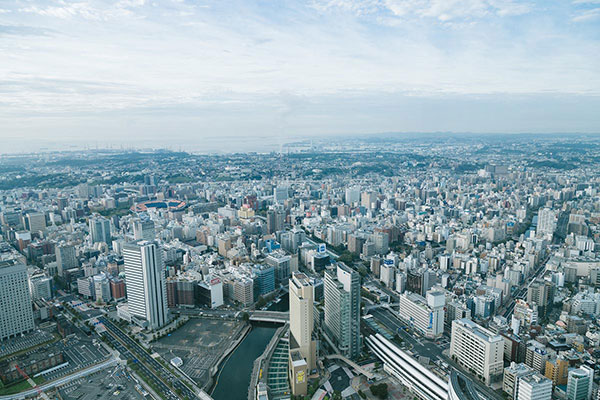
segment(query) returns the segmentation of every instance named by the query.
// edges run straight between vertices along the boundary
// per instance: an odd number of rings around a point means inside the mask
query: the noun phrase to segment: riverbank
[[[214,400],[247,400],[248,392],[254,361],[261,356],[277,330],[279,326],[272,324],[254,323],[251,330],[231,354],[225,361],[220,369],[219,373],[216,377],[214,387],[211,394]]]
[[[206,392],[212,394],[216,386],[215,376],[221,373],[221,364],[224,364],[224,361],[233,353],[246,337],[252,329],[251,324],[247,324],[239,335],[238,337],[220,357],[210,369],[210,378],[203,388]]]

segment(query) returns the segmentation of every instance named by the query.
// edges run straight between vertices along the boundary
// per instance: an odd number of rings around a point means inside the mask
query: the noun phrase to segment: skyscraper
[[[133,224],[134,240],[155,240],[155,229],[154,222],[149,219],[136,219]]]
[[[548,208],[543,208],[545,209],[540,210],[538,214],[538,220],[537,229],[540,234],[551,235],[555,232],[556,229],[557,219],[556,215],[554,211]]]
[[[290,328],[290,353],[289,357],[290,371],[290,381],[292,385],[292,393],[295,395],[305,395],[307,391],[307,381],[306,377],[308,372],[316,368],[316,342],[312,337],[314,324],[313,313],[313,298],[314,288],[308,277],[302,273],[294,273],[289,281]],[[296,362],[300,357],[305,360],[307,371],[302,371],[299,367],[300,363]],[[299,358],[295,353],[299,353]]]
[[[101,217],[96,217],[94,218],[90,218],[89,223],[89,229],[91,237],[92,243],[105,243],[109,245],[111,244],[111,235],[110,222],[108,219]]]
[[[349,358],[355,358],[360,354],[362,346],[360,331],[360,275],[342,263],[338,263],[336,269],[326,271],[325,276],[325,298],[324,325],[325,331],[328,336],[333,342],[341,354]]]
[[[123,255],[125,264],[126,286],[129,311],[132,317],[141,325],[155,330],[168,323],[167,308],[166,283],[162,253],[155,242],[143,241],[132,242],[123,245]]]
[[[31,296],[29,291],[27,269],[26,265],[18,263],[15,259],[0,261],[0,341],[23,333],[28,332],[34,329],[34,323]]]
[[[74,268],[78,266],[77,258],[76,257],[75,248],[73,245],[65,244],[57,245],[55,251],[56,253],[57,269],[58,275],[62,277],[64,272],[69,269]]]

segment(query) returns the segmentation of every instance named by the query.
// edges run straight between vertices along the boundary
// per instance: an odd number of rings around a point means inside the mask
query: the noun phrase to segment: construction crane
[[[18,372],[25,378],[32,388],[36,389],[37,393],[38,391],[38,396],[39,396],[45,400],[50,400],[50,399],[38,386],[30,377],[16,364],[15,363],[15,367]]]

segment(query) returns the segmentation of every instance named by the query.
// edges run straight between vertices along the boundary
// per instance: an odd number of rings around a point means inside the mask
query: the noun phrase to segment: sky
[[[297,138],[385,132],[464,132],[487,133],[600,132],[600,0],[243,0],[239,1],[135,0],[1,0],[0,5],[0,152],[71,145],[117,145],[233,148],[257,141],[281,142]]]

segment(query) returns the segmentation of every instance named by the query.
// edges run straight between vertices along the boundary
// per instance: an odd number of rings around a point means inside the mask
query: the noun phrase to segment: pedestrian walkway
[[[270,360],[268,371],[267,384],[270,394],[270,398],[274,400],[290,399],[290,389],[288,379],[288,364],[289,342],[283,339],[280,339],[276,347]]]

